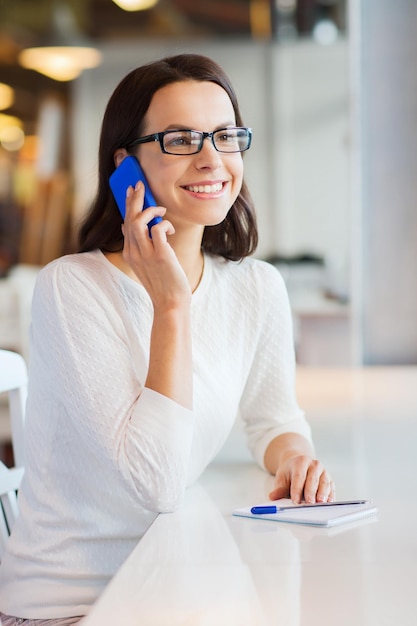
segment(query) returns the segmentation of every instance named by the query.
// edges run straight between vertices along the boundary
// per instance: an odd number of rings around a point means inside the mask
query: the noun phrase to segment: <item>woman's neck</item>
[[[204,269],[204,258],[201,247],[204,228],[193,226],[188,229],[183,229],[177,228],[176,232],[169,237],[169,242],[174,250],[179,262],[184,270],[190,285],[192,291],[194,292],[200,284]]]

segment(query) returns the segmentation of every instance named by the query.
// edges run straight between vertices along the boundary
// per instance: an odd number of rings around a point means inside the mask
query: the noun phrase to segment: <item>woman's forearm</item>
[[[188,409],[192,409],[193,396],[192,391],[192,349],[190,311],[189,306],[184,306],[161,311],[155,311],[154,320],[151,335],[149,368],[145,386],[173,400]]]

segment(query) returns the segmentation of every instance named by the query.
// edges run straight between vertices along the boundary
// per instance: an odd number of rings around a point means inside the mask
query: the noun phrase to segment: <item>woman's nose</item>
[[[196,155],[196,163],[198,167],[209,167],[213,168],[218,167],[222,164],[221,154],[216,150],[212,141],[211,137],[206,137],[203,142],[202,148]]]

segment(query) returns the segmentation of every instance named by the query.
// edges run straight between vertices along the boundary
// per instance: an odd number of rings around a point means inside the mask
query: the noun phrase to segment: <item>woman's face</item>
[[[202,149],[199,153],[191,155],[171,155],[162,153],[159,143],[155,142],[140,145],[136,153],[158,204],[167,208],[166,218],[172,222],[176,230],[180,227],[215,225],[223,221],[238,195],[241,188],[243,176],[243,165],[241,153],[219,153],[214,147],[210,138],[204,140]],[[174,83],[164,87],[155,93],[146,115],[143,135],[151,134],[171,129],[189,129],[209,132],[236,124],[233,106],[226,91],[215,83],[194,81]]]

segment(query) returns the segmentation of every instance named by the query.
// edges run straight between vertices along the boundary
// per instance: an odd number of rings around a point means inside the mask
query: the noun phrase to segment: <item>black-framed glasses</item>
[[[232,153],[243,152],[249,149],[252,141],[252,129],[245,127],[230,127],[209,132],[206,132],[186,129],[172,130],[165,131],[141,137],[129,143],[126,147],[127,149],[139,144],[158,141],[160,145],[162,152],[167,154],[176,155],[190,155],[195,154],[201,151],[205,139],[209,138],[217,151],[223,153]]]

